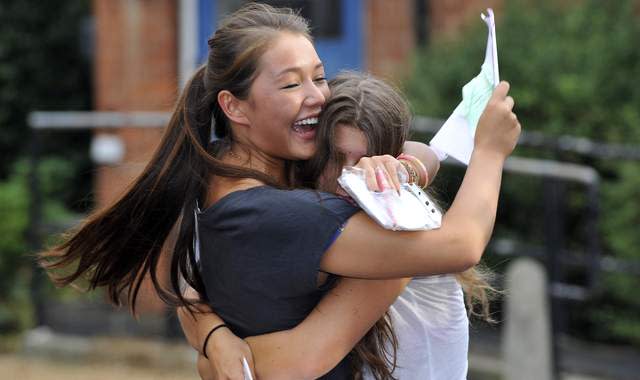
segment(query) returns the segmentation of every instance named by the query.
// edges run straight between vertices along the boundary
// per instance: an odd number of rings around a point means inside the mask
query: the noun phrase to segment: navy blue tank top
[[[337,237],[347,220],[359,209],[347,201],[334,195],[310,190],[280,190],[265,185],[244,190],[232,192],[198,215],[198,232],[200,243],[200,268],[210,306],[231,328],[236,335],[244,337],[291,329],[303,321],[330,287],[331,280],[321,287],[317,287],[317,277],[322,256]],[[322,379],[350,379],[349,363],[347,358]]]

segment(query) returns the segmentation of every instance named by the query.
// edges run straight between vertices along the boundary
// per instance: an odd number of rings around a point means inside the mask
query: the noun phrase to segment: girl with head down
[[[257,374],[260,379],[313,378],[344,379],[353,377],[349,352],[402,291],[409,277],[461,272],[478,264],[493,229],[504,161],[515,146],[520,130],[506,82],[498,85],[477,127],[473,155],[458,193],[437,230],[395,233],[381,228],[348,200],[330,193],[298,188],[298,162],[311,159],[316,152],[317,119],[330,93],[321,63],[313,46],[305,20],[289,10],[252,3],[226,18],[209,42],[209,59],[195,74],[182,93],[163,138],[151,161],[123,196],[108,207],[93,214],[62,243],[42,254],[42,261],[59,285],[67,285],[82,277],[87,280],[90,288],[105,287],[114,304],[125,302],[134,308],[139,289],[148,276],[162,299],[169,305],[195,308],[205,303],[223,319],[226,327],[210,326],[209,339],[231,331],[249,343]],[[355,165],[370,173],[381,173],[396,187],[403,164],[387,155],[363,158]],[[159,262],[168,260],[170,284],[162,284]],[[197,301],[184,297],[182,280],[202,296]],[[169,234],[176,225],[176,244],[169,244]],[[197,231],[200,245],[192,244]],[[219,139],[210,143],[213,130]]]

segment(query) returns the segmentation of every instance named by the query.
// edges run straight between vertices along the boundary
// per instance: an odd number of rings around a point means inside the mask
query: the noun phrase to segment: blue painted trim
[[[315,46],[317,51],[325,66],[326,75],[330,78],[334,76],[341,70],[348,69],[361,70],[363,66],[363,14],[364,12],[362,0],[341,0],[342,28],[343,34],[341,38],[327,39],[319,38],[315,40]]]
[[[208,53],[208,48],[207,41],[213,34],[215,30],[217,22],[217,5],[215,0],[198,0],[198,14],[196,22],[197,22],[198,38],[198,45],[197,60],[199,64],[203,63],[206,61]]]
[[[330,78],[336,75],[340,70],[347,69],[362,70],[364,58],[364,29],[363,24],[365,0],[341,0],[342,36],[338,38],[317,38],[314,43],[317,51],[325,66],[326,75]],[[207,57],[208,51],[207,40],[214,32],[218,22],[217,5],[217,0],[198,0],[198,15],[197,19],[198,27],[198,48],[197,57],[199,63],[204,63]]]

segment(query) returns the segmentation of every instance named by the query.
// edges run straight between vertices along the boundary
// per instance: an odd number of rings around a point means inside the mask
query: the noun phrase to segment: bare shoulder
[[[217,176],[213,176],[209,182],[209,189],[205,203],[205,208],[215,203],[219,200],[232,193],[238,191],[245,190],[265,185],[263,183],[257,180],[249,178],[230,178]]]

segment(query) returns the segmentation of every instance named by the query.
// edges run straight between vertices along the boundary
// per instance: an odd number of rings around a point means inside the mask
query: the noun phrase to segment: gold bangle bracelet
[[[409,183],[413,183],[417,184],[418,180],[419,180],[419,176],[417,172],[413,166],[409,161],[403,159],[399,159],[400,162],[403,166],[407,172],[409,176],[408,181]]]

